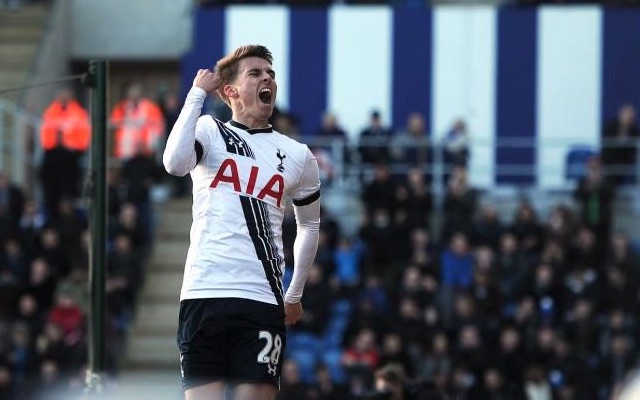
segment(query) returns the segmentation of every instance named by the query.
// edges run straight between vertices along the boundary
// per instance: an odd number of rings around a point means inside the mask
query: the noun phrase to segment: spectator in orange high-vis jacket
[[[75,99],[73,93],[70,89],[66,88],[60,91],[54,100],[45,111],[42,117],[42,123],[40,133],[40,140],[42,148],[46,151],[52,149],[58,145],[65,147],[70,150],[80,152],[85,152],[89,145],[91,134],[89,116],[86,110]],[[57,142],[61,139],[61,143]]]
[[[146,155],[156,156],[160,148],[164,133],[164,118],[158,105],[143,96],[143,90],[140,84],[134,83],[128,88],[126,98],[118,103],[112,111],[110,119],[112,125],[115,129],[115,156],[121,160],[127,160],[138,153],[138,149],[142,148]]]

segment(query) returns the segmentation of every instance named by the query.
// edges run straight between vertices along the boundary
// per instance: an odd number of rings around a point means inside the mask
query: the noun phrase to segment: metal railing
[[[0,169],[9,174],[13,181],[24,187],[32,187],[35,182],[35,173],[40,162],[42,152],[39,143],[39,134],[41,118],[0,97]],[[332,188],[348,191],[357,191],[363,182],[370,178],[374,165],[363,160],[359,149],[383,146],[391,150],[395,147],[414,148],[415,146],[399,143],[394,144],[393,137],[389,141],[371,140],[355,140],[314,136],[304,136],[299,139],[316,152],[325,179]],[[565,159],[550,166],[545,163],[537,165],[535,156],[531,163],[496,163],[491,159],[480,165],[474,165],[473,173],[478,173],[528,178],[535,183],[537,175],[544,174],[566,181],[567,167]],[[428,152],[428,160],[417,165],[431,178],[432,192],[437,196],[444,194],[446,185],[443,178],[449,174],[450,166],[445,163],[444,146],[441,140],[428,139],[421,143]],[[469,146],[473,158],[474,153],[489,149],[493,151],[530,149],[536,151],[542,151],[535,138],[511,137],[513,138],[491,140],[481,139],[470,139]],[[565,158],[569,150],[585,145],[564,136],[546,140],[544,150],[557,149]],[[640,161],[633,167],[625,165],[607,165],[606,174],[626,174],[640,177]],[[415,164],[398,161],[391,158],[389,164],[392,175],[405,175]],[[609,148],[620,147],[616,140],[601,139],[599,147],[587,145],[596,154],[601,148]],[[630,143],[635,146],[638,162],[640,159],[640,140],[635,139]],[[528,185],[530,189],[545,189],[536,184]]]
[[[487,150],[491,152],[528,149],[532,151],[532,161],[496,163],[495,159],[473,164],[472,174],[491,174],[495,176],[506,176],[518,178],[525,178],[523,182],[536,182],[529,184],[524,183],[517,186],[528,186],[532,189],[547,189],[540,184],[538,177],[544,175],[570,185],[577,183],[576,172],[578,176],[586,169],[586,165],[569,164],[568,156],[571,151],[583,149],[598,155],[601,150],[623,147],[635,148],[637,163],[632,166],[624,164],[610,164],[605,167],[605,175],[626,175],[640,177],[640,139],[633,139],[622,145],[614,139],[600,139],[600,145],[578,142],[574,138],[560,137],[545,140],[542,148],[535,137],[513,137],[511,138],[490,140],[486,139],[471,139],[468,145],[472,157]],[[393,138],[383,143],[379,139],[369,140],[356,140],[310,136],[304,136],[299,139],[308,145],[320,157],[321,171],[324,163],[328,164],[326,173],[331,175],[330,184],[334,187],[347,190],[357,188],[363,179],[367,179],[367,173],[373,169],[374,164],[365,162],[362,158],[360,149],[385,147],[393,153],[394,146],[415,149],[415,146],[401,143],[393,144]],[[450,173],[451,165],[445,162],[445,147],[442,141],[429,139],[420,143],[428,154],[428,159],[417,164],[396,159],[392,156],[388,158],[388,165],[393,175],[403,175],[413,168],[418,167],[431,178],[432,188],[435,195],[443,193],[444,177]],[[561,154],[562,160],[553,160],[553,164],[538,159],[536,152],[555,150]],[[492,184],[484,189],[491,189],[499,184]]]

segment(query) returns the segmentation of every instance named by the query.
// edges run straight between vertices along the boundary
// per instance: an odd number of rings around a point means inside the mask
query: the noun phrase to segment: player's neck
[[[268,119],[258,118],[247,115],[242,115],[234,114],[232,117],[233,120],[251,129],[260,128],[266,128],[270,126]]]

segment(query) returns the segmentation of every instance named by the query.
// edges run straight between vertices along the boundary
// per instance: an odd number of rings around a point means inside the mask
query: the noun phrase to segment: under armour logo
[[[281,154],[281,150],[279,149],[277,149],[277,151],[276,155],[280,160],[280,162],[278,166],[277,165],[277,170],[280,172],[284,172],[284,168],[283,161],[286,157],[286,155],[285,154]]]
[[[275,377],[277,373],[277,367],[276,365],[268,364],[268,372],[270,375]]]

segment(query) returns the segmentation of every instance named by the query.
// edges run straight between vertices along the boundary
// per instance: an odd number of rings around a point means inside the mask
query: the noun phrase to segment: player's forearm
[[[300,207],[295,207],[295,211],[297,223],[297,235],[294,244],[294,270],[292,280],[285,296],[285,301],[289,303],[296,303],[301,300],[308,274],[315,257],[318,245],[320,218],[320,201],[315,201],[314,203]]]
[[[196,125],[206,96],[206,92],[199,88],[193,87],[188,94],[180,114],[174,125],[168,138],[163,156],[163,163],[166,170],[172,175],[183,176],[190,172],[196,166],[196,153],[195,149]]]

